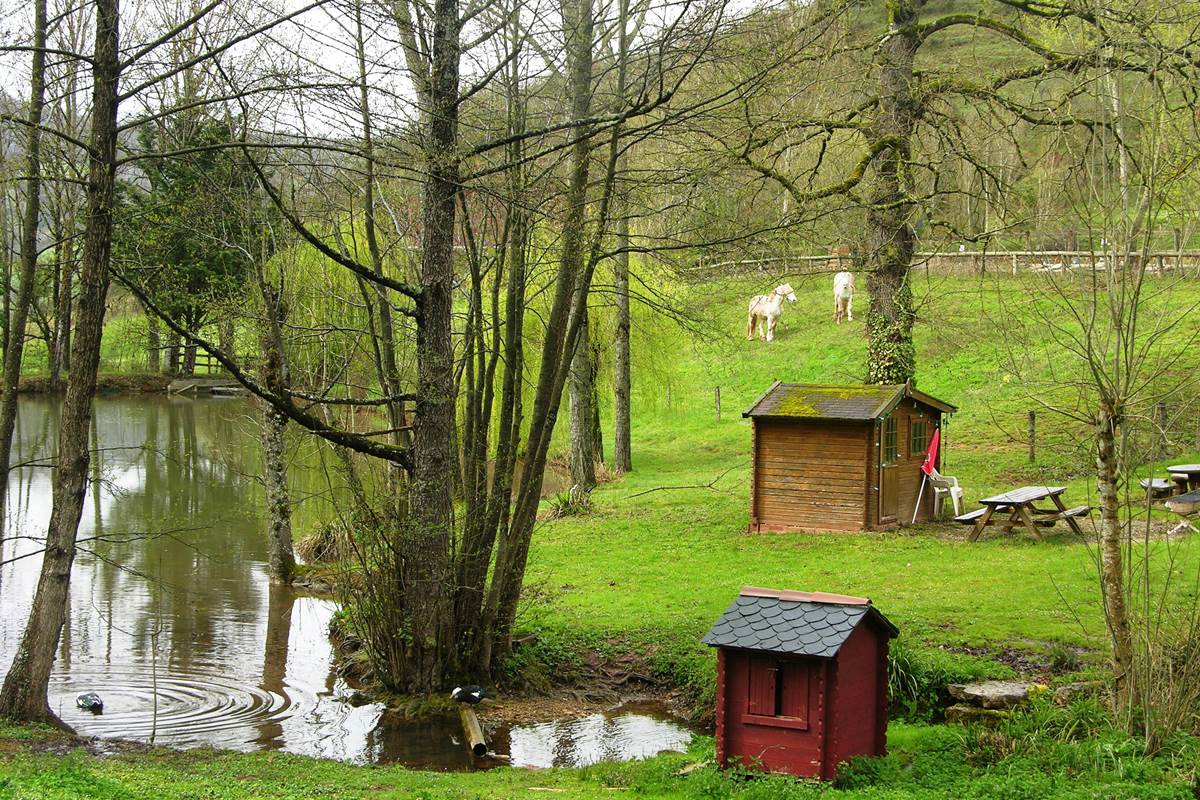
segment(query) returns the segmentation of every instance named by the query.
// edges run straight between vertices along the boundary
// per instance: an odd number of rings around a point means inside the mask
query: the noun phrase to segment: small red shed
[[[922,489],[922,467],[933,433],[942,427],[944,416],[956,412],[956,407],[916,390],[911,384],[877,385],[827,385],[785,384],[777,381],[742,415],[752,421],[752,465],[749,532],[803,530],[869,530],[894,527],[933,517],[933,492]],[[934,464],[939,469],[945,436]]]
[[[887,712],[887,657],[890,640],[899,630],[865,598],[746,587],[702,640],[717,649],[716,753],[721,766],[734,762],[804,777],[836,778],[836,765],[858,755],[882,756],[885,752]]]

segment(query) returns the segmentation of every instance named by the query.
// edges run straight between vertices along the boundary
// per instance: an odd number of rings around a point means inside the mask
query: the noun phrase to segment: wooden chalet
[[[818,530],[872,530],[910,524],[931,518],[934,509],[933,493],[927,486],[920,500],[923,464],[934,431],[942,427],[943,418],[958,409],[907,385],[823,385],[785,384],[777,381],[742,416],[751,419],[753,464],[750,503],[750,531]],[[940,467],[941,449],[933,466]]]

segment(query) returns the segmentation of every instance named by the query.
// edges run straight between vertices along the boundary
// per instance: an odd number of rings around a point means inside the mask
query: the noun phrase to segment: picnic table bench
[[[1181,464],[1169,466],[1167,471],[1175,485],[1175,494],[1180,495],[1200,488],[1200,464]]]
[[[1183,521],[1180,527],[1190,527],[1194,530],[1198,530],[1192,521],[1195,516],[1200,513],[1200,490],[1193,490],[1182,494],[1168,498],[1165,503],[1168,509],[1181,517]]]
[[[1164,497],[1172,493],[1172,482],[1164,478],[1145,478],[1140,481],[1140,485],[1150,496],[1153,499]]]
[[[980,500],[983,508],[954,518],[960,523],[973,525],[970,541],[976,541],[986,526],[993,525],[998,526],[1006,533],[1010,533],[1014,527],[1025,526],[1040,540],[1039,528],[1050,527],[1060,521],[1065,521],[1074,532],[1082,536],[1083,532],[1076,521],[1077,517],[1086,517],[1090,512],[1090,506],[1066,507],[1061,498],[1067,487],[1027,486]],[[1040,507],[1035,504],[1043,500],[1048,500],[1053,504],[1053,508]]]

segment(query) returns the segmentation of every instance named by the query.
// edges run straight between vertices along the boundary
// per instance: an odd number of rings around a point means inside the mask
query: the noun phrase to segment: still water
[[[467,769],[477,766],[461,742],[457,719],[398,720],[376,704],[355,708],[343,700],[351,690],[338,675],[327,632],[336,604],[270,585],[267,574],[258,431],[253,406],[242,399],[187,399],[152,396],[97,398],[93,438],[95,467],[79,535],[81,549],[73,572],[70,608],[50,689],[51,707],[81,734],[141,740],[182,747],[207,745],[244,750],[273,749],[363,763],[397,762],[424,768]],[[8,513],[0,558],[0,671],[7,668],[19,639],[40,569],[39,549],[51,507],[51,475],[46,465],[56,445],[57,400],[33,397],[21,399],[14,459],[24,465],[10,472]],[[685,747],[691,735],[678,721],[651,712],[618,713],[493,730],[493,748],[521,766],[568,766],[612,758],[634,758]],[[291,466],[298,532],[328,511],[325,475],[317,448],[297,448]],[[105,711],[98,717],[75,707],[75,696],[88,690],[101,694]]]

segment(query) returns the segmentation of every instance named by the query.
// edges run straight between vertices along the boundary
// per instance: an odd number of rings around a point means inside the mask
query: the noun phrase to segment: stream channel
[[[97,398],[93,431],[94,467],[79,533],[81,549],[73,571],[69,613],[50,686],[50,706],[81,735],[135,740],[177,747],[209,746],[245,750],[274,749],[358,763],[392,763],[443,770],[483,768],[499,763],[469,755],[457,716],[416,721],[399,718],[376,703],[355,707],[344,700],[352,691],[338,675],[327,629],[337,604],[270,584],[268,577],[256,407],[244,399],[189,399],[142,395]],[[51,508],[51,460],[57,436],[58,400],[33,395],[20,400],[14,460],[24,465],[10,471],[8,515],[0,557],[0,672],[8,668],[19,641],[38,578],[41,543]],[[497,727],[489,732],[493,749],[519,767],[573,766],[685,749],[692,734],[683,722],[654,707],[639,706],[572,719]],[[297,532],[331,513],[325,470],[316,446],[302,446],[290,463]],[[102,697],[105,710],[98,716],[76,708],[75,696],[92,690]]]

